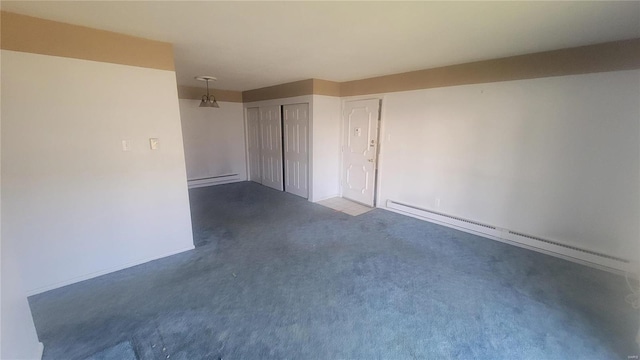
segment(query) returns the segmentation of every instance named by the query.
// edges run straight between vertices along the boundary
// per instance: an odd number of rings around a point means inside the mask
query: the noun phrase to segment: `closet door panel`
[[[284,169],[285,191],[308,199],[309,178],[308,180],[309,166],[309,107],[307,103],[301,104],[287,105],[283,106],[284,146]]]
[[[260,119],[259,108],[247,108],[247,127],[249,171],[249,180],[260,183],[262,182],[261,173],[260,125]]]
[[[281,191],[284,189],[283,180],[282,132],[281,111],[281,106],[268,106],[259,108],[260,122],[260,137],[261,183],[265,185]]]

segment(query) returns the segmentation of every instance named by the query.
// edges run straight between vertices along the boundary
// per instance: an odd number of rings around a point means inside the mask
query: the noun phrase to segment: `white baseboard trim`
[[[229,178],[227,179],[218,179],[196,180],[187,180],[188,188],[190,189],[210,186],[217,185],[233,183],[247,181],[239,178]]]
[[[44,350],[44,346],[42,342],[39,342],[35,351],[35,356],[33,359],[41,360],[43,357]]]
[[[26,291],[27,297],[35,295],[79,282],[128,268],[173,255],[194,249],[196,247],[192,245],[191,246],[166,253],[156,256],[149,257],[126,263],[113,267],[90,273],[78,276],[65,280]]]
[[[469,222],[462,219],[458,220],[425,211],[421,211],[417,208],[412,207],[390,201],[386,201],[382,208],[400,214],[405,215],[459,230],[486,238],[513,245],[585,265],[617,274],[622,275],[629,271],[630,264],[624,264],[617,261],[548,243],[541,242],[512,234],[508,229],[495,228],[484,224]]]

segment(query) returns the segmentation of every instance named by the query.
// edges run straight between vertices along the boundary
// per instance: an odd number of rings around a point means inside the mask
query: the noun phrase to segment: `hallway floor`
[[[190,190],[190,197],[196,249],[34,296],[29,299],[40,340],[45,344],[45,359],[168,359],[624,359],[638,353],[634,340],[638,327],[638,313],[625,302],[626,290],[625,278],[581,265],[379,209],[354,217],[254,183],[245,182]]]

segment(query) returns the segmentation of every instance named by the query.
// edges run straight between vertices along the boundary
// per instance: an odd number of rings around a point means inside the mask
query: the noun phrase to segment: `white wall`
[[[640,95],[640,70],[603,73],[451,87],[385,94],[383,100],[382,135],[379,192],[382,206],[390,199],[433,210],[625,258],[638,253],[640,199],[640,110],[638,106]]]
[[[0,312],[1,324],[1,334],[0,341],[2,345],[0,353],[0,359],[41,359],[42,345],[38,340],[23,284],[20,267],[18,263],[17,244],[3,238],[2,242],[1,275],[2,296]]]
[[[236,181],[243,181],[247,179],[247,166],[245,148],[245,135],[243,109],[242,103],[224,102],[219,102],[220,108],[199,108],[200,100],[179,99],[187,175],[190,186],[199,186]],[[195,179],[219,177],[205,180],[195,180]],[[223,177],[218,176],[236,174],[235,176]]]
[[[193,248],[183,148],[175,76],[175,72],[9,51],[2,51],[2,239],[19,243],[25,289],[31,294],[178,252]],[[148,138],[159,138],[159,150],[150,150]],[[122,140],[129,141],[130,151],[122,151]]]
[[[312,179],[313,196],[309,199],[314,202],[333,197],[339,196],[340,172],[340,153],[341,139],[340,135],[341,127],[341,101],[339,97],[335,97],[318,95],[313,95],[313,117],[312,138],[313,175]]]
[[[10,239],[4,240],[0,238],[0,355],[1,359],[41,359],[42,345],[38,340],[34,324],[28,304],[23,285],[20,268],[17,263],[18,257],[16,243]],[[0,236],[1,236],[2,221],[0,221]],[[0,174],[0,195],[2,190]],[[0,206],[0,220],[2,212]],[[1,97],[1,86],[0,88],[0,99]]]

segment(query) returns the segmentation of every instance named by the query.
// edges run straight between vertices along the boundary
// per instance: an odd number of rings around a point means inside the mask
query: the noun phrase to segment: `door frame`
[[[344,163],[344,158],[343,154],[345,145],[345,132],[344,134],[345,123],[344,112],[346,103],[351,101],[368,100],[379,100],[378,132],[377,137],[377,145],[375,161],[374,190],[373,208],[382,207],[379,203],[380,195],[380,176],[382,160],[381,159],[381,149],[383,145],[383,139],[384,123],[382,120],[384,117],[384,112],[385,96],[381,94],[375,94],[373,95],[365,95],[345,97],[341,97],[340,126],[340,152],[339,167],[340,165],[339,192],[341,198],[343,195]]]

